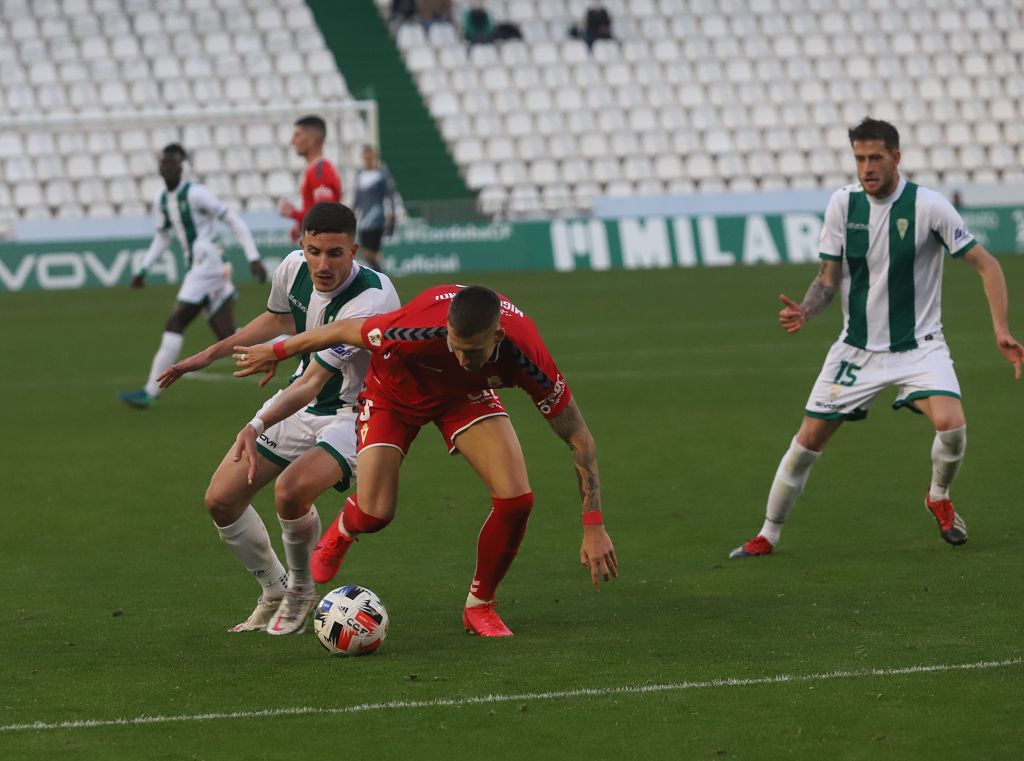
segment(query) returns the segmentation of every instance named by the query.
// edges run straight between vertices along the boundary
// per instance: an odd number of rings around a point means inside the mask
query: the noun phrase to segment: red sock
[[[390,519],[382,519],[367,514],[358,505],[357,497],[353,495],[347,499],[341,515],[342,526],[352,536],[364,533],[373,533],[379,531],[390,523]]]
[[[476,569],[470,593],[484,601],[493,601],[496,589],[510,568],[526,530],[533,503],[532,491],[512,498],[502,498],[492,497],[492,510],[482,527],[478,540]]]

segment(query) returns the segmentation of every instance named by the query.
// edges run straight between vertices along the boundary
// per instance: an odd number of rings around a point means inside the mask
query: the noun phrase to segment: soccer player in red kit
[[[291,143],[297,153],[309,163],[301,181],[300,192],[303,202],[302,208],[296,208],[288,200],[282,201],[279,210],[282,216],[293,218],[295,222],[290,234],[293,240],[297,240],[300,234],[302,222],[306,212],[316,204],[322,202],[340,203],[341,199],[341,186],[339,174],[332,162],[323,156],[323,146],[326,135],[326,124],[320,116],[310,115],[299,118],[295,123]]]
[[[460,452],[492,493],[492,509],[479,534],[476,569],[462,618],[467,631],[485,636],[512,635],[494,609],[495,590],[514,560],[534,502],[520,444],[495,388],[523,387],[557,435],[569,444],[581,493],[583,532],[580,562],[589,569],[594,585],[619,574],[614,546],[603,525],[595,442],[569,389],[532,322],[516,305],[486,287],[446,285],[428,289],[397,311],[364,319],[338,320],[272,345],[235,348],[241,376],[266,371],[265,382],[273,375],[277,361],[321,347],[346,344],[370,349],[371,361],[363,392],[357,430],[359,441],[357,490],[321,539],[313,559],[313,579],[322,583],[332,579],[356,534],[377,532],[394,519],[400,466],[420,428],[431,422],[439,428],[450,453]]]

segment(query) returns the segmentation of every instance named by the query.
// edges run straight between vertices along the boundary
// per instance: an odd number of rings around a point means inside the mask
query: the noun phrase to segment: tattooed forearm
[[[832,273],[833,263],[826,261],[822,265],[818,275],[808,289],[801,304],[806,320],[819,314],[829,306],[835,296],[836,290]]]
[[[584,511],[601,510],[600,481],[596,456],[596,444],[575,401],[571,400],[565,410],[549,422],[552,428],[568,445],[572,453],[578,486]]]

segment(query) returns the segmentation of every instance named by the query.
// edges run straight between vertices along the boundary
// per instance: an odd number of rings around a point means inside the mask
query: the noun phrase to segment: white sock
[[[944,431],[936,431],[931,453],[933,467],[929,495],[933,501],[946,500],[949,495],[949,486],[955,478],[961,466],[966,446],[966,425],[955,429]]]
[[[766,519],[759,534],[763,536],[774,545],[778,544],[783,525],[797,499],[804,489],[811,468],[822,453],[803,448],[794,437],[789,448],[780,462],[771,487],[766,508]]]
[[[277,599],[283,596],[287,574],[271,545],[269,535],[262,520],[251,504],[235,522],[225,527],[217,527],[220,537],[247,569],[262,585],[265,598]]]
[[[294,519],[279,518],[287,563],[289,568],[288,585],[290,589],[311,589],[315,586],[312,580],[310,566],[312,553],[321,534],[321,523],[315,506],[311,506],[310,510],[301,517]]]
[[[481,599],[477,597],[470,592],[467,597],[466,603],[465,607],[472,607],[486,604],[492,601],[486,601]]]
[[[179,355],[183,344],[183,334],[166,331],[162,335],[161,343],[153,359],[149,376],[144,388],[148,395],[152,397],[160,396],[160,389],[156,379],[175,362]]]

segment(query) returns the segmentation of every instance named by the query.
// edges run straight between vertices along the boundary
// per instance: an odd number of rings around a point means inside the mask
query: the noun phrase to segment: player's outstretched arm
[[[601,579],[607,580],[618,575],[618,563],[613,544],[604,527],[601,506],[600,481],[596,456],[596,444],[574,399],[572,399],[561,413],[548,421],[551,427],[560,438],[567,443],[572,453],[582,503],[584,527],[580,556],[580,563],[589,570],[594,587],[599,587]]]
[[[825,310],[833,300],[841,278],[842,266],[840,261],[823,260],[819,272],[805,294],[803,301],[799,305],[785,295],[779,294],[784,307],[779,312],[779,321],[787,332],[794,333],[801,329],[807,320]]]
[[[237,377],[243,377],[263,372],[265,374],[259,385],[265,385],[275,373],[277,362],[292,356],[304,354],[342,344],[363,348],[367,348],[362,339],[360,329],[365,321],[364,317],[339,320],[295,335],[285,341],[276,343],[272,346],[260,345],[246,345],[235,336],[233,355],[240,370],[233,373]]]
[[[238,434],[233,452],[233,461],[238,462],[245,456],[248,463],[248,483],[252,484],[256,479],[258,462],[256,444],[259,435],[269,428],[294,414],[314,400],[318,392],[331,377],[332,373],[316,362],[310,362],[302,376],[279,393],[273,404],[246,424]]]
[[[185,374],[204,368],[217,359],[228,356],[239,341],[256,343],[268,340],[284,333],[294,333],[295,329],[294,319],[291,314],[278,314],[267,311],[262,313],[232,335],[183,360],[176,363],[169,368],[157,379],[161,388],[167,388]]]
[[[1015,378],[1019,379],[1024,365],[1024,347],[1010,333],[1008,322],[1008,293],[1003,270],[996,258],[980,245],[976,245],[962,257],[978,272],[982,280],[991,315],[997,347],[1007,360],[1014,366]]]

